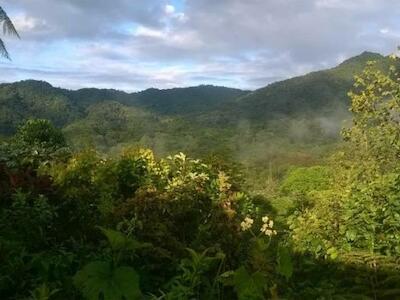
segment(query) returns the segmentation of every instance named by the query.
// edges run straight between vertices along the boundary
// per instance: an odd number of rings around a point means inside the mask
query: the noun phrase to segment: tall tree
[[[394,57],[393,66],[390,71],[380,70],[374,62],[369,62],[365,70],[356,78],[353,90],[349,95],[351,99],[351,111],[353,115],[352,126],[343,131],[343,135],[346,142],[332,160],[333,177],[331,187],[321,192],[314,192],[310,197],[309,204],[306,210],[293,213],[289,220],[292,231],[292,236],[296,250],[311,252],[319,256],[329,256],[333,258],[350,250],[363,251],[371,255],[380,254],[399,257],[400,253],[400,73],[395,66],[399,66],[399,60]]]
[[[13,24],[11,20],[1,6],[0,7],[0,26],[2,23],[3,29],[3,34],[6,35],[11,35],[15,36],[19,38],[19,35]],[[2,39],[0,37],[0,56],[2,56],[8,59],[10,59],[9,53],[8,52]]]

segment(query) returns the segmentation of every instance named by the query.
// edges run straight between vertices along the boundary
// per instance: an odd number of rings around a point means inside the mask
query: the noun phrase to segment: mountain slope
[[[111,89],[104,89],[86,88],[75,91],[52,87],[51,85],[45,82],[32,80],[27,80],[9,84],[0,84],[0,135],[11,135],[21,122],[29,118],[42,118],[49,119],[59,127],[63,127],[74,121],[88,116],[91,106],[95,106],[103,102],[116,102],[126,106],[134,107],[138,109],[147,110],[154,114],[162,114],[185,115],[191,113],[209,111],[216,108],[225,103],[233,102],[235,98],[247,92],[241,90],[212,86],[203,86],[165,90],[150,89],[145,91],[131,94]]]
[[[195,114],[202,113],[207,113],[214,110],[218,110],[223,104],[233,103],[236,98],[246,95],[248,91],[230,88],[207,85],[201,85],[201,86],[182,88],[175,88],[166,90],[150,89],[138,93],[134,95],[135,100],[131,104],[136,105],[160,114],[177,115]]]
[[[49,83],[30,80],[0,85],[0,135],[9,136],[24,119],[31,118],[47,118],[63,129],[72,144],[78,147],[93,145],[104,151],[123,145],[137,144],[159,149],[162,154],[180,150],[197,155],[215,151],[253,158],[270,156],[274,156],[278,148],[295,146],[308,147],[335,142],[344,119],[349,118],[347,93],[353,85],[353,76],[362,71],[368,61],[377,59],[379,68],[387,68],[389,63],[387,58],[375,53],[365,52],[360,55],[352,58],[331,69],[316,72],[274,83],[252,92],[216,86],[203,86],[163,90],[151,89],[135,93],[130,93],[109,89],[83,89],[75,91],[52,87]]]
[[[368,61],[376,59],[378,68],[385,69],[390,65],[389,59],[378,54],[365,52],[344,62],[332,69],[315,72],[272,84],[252,92],[213,86],[203,86],[165,90],[151,89],[136,93],[130,93],[109,89],[83,89],[75,91],[52,87],[49,83],[31,80],[7,84],[0,84],[0,138],[10,136],[21,122],[29,118],[47,118],[62,129],[72,147],[81,148],[94,145],[99,151],[114,153],[127,146],[149,147],[161,156],[182,151],[192,156],[203,157],[214,155],[230,158],[244,165],[247,171],[253,173],[249,178],[259,178],[259,182],[252,182],[261,188],[265,185],[265,178],[269,178],[273,172],[278,178],[287,167],[295,165],[303,166],[318,163],[339,141],[339,133],[345,119],[350,119],[347,94],[353,84],[353,76],[362,71]]]
[[[10,84],[0,84],[0,135],[9,135],[13,133],[18,125],[24,120],[31,118],[42,118],[51,120],[57,127],[62,127],[81,116],[79,109],[68,96],[64,95],[63,90],[55,88],[46,82],[40,81],[28,80]]]
[[[254,120],[266,120],[277,117],[285,116],[306,115],[318,113],[324,115],[328,115],[334,111],[346,111],[349,104],[347,94],[352,87],[354,80],[354,76],[362,71],[368,61],[374,60],[381,66],[387,65],[388,59],[379,54],[369,52],[365,52],[360,55],[347,60],[336,67],[331,69],[314,72],[305,75],[274,83],[243,96],[238,99],[235,107],[231,108],[233,114],[238,118],[242,118]]]

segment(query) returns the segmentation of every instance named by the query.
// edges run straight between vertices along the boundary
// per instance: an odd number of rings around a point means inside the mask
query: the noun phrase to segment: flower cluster
[[[273,229],[274,223],[274,221],[267,216],[264,216],[262,219],[263,224],[261,228],[260,229],[260,234],[264,234],[271,237],[272,236],[277,234],[277,231]],[[253,225],[254,221],[252,218],[248,217],[246,217],[240,224],[242,231],[245,231],[250,230],[252,233],[251,229],[252,225]]]
[[[242,231],[246,231],[250,229],[252,226],[254,222],[254,220],[248,217],[246,217],[242,223],[241,221],[241,225]]]
[[[264,216],[262,219],[263,224],[260,230],[262,233],[268,236],[276,235],[277,233],[277,231],[273,229],[274,221],[270,219],[269,218],[268,216]]]

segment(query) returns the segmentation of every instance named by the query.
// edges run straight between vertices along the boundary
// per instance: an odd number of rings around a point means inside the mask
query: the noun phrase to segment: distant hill
[[[213,86],[203,86],[184,88],[178,88],[166,90],[150,89],[140,92],[131,94],[111,89],[103,89],[87,88],[74,91],[53,87],[47,82],[31,80],[27,80],[8,84],[0,84],[0,134],[7,135],[14,132],[17,125],[27,118],[48,118],[58,126],[62,127],[76,120],[88,115],[88,107],[104,102],[117,102],[123,105],[147,110],[156,114],[186,115],[192,113],[208,111],[218,108],[222,104],[232,102],[238,97],[248,93],[242,90]]]
[[[305,75],[274,83],[245,95],[237,99],[235,106],[231,108],[232,113],[239,118],[244,118],[252,120],[265,120],[269,118],[285,116],[305,115],[318,113],[324,115],[328,115],[333,112],[339,111],[346,111],[349,105],[349,101],[347,95],[348,91],[352,88],[354,76],[362,71],[368,61],[377,61],[379,65],[385,65],[388,59],[379,54],[369,52],[365,52],[360,55],[356,56],[345,61],[336,67],[331,69],[314,72]]]
[[[51,120],[57,126],[62,127],[83,115],[79,108],[68,96],[64,94],[64,90],[52,87],[49,83],[41,81],[29,80],[8,84],[0,84],[0,135],[9,135],[13,133],[18,125],[23,121],[30,118],[42,118]]]
[[[135,99],[131,104],[159,113],[176,115],[185,114],[195,114],[213,111],[216,110],[225,104],[232,104],[236,98],[246,95],[249,91],[245,91],[238,89],[229,88],[209,85],[201,85],[201,86],[182,88],[177,88],[162,90],[152,88],[135,94],[133,95]]]
[[[0,84],[0,136],[6,137],[11,135],[20,123],[29,118],[45,118],[62,128],[70,141],[75,147],[96,146],[102,151],[117,150],[123,146],[135,144],[154,148],[159,153],[163,154],[180,150],[197,155],[205,155],[210,152],[215,152],[232,155],[242,161],[251,159],[258,165],[275,156],[284,147],[287,153],[291,147],[296,160],[307,160],[304,150],[335,142],[344,120],[349,118],[347,93],[352,88],[354,76],[362,71],[368,61],[375,60],[379,68],[388,68],[389,59],[377,53],[365,52],[343,62],[336,67],[273,83],[252,92],[230,88],[206,85],[194,87],[161,90],[152,88],[141,92],[131,93],[110,89],[87,88],[74,91],[55,87],[45,82],[29,80],[6,84]]]

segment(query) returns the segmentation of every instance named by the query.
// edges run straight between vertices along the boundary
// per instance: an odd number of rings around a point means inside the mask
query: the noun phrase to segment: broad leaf
[[[283,276],[288,280],[292,275],[293,273],[293,264],[291,256],[288,248],[283,246],[279,246],[278,249],[278,254],[277,261],[278,265],[277,272]]]
[[[111,247],[114,251],[123,250],[130,250],[134,251],[138,249],[148,247],[152,244],[140,242],[132,238],[128,237],[122,233],[121,232],[110,229],[102,228],[104,227],[99,227],[102,232],[107,238],[109,242]]]
[[[141,293],[139,285],[139,277],[133,268],[127,267],[121,267],[115,268],[108,262],[97,261],[90,263],[77,273],[74,278],[74,284],[79,288],[86,299],[91,300],[97,300],[101,299],[106,300],[130,300],[141,299]]]
[[[253,274],[249,274],[247,270],[243,267],[241,267],[235,271],[234,278],[234,286],[239,300],[261,300],[265,299],[264,292],[264,288],[265,282],[264,278],[262,274],[257,272]]]

